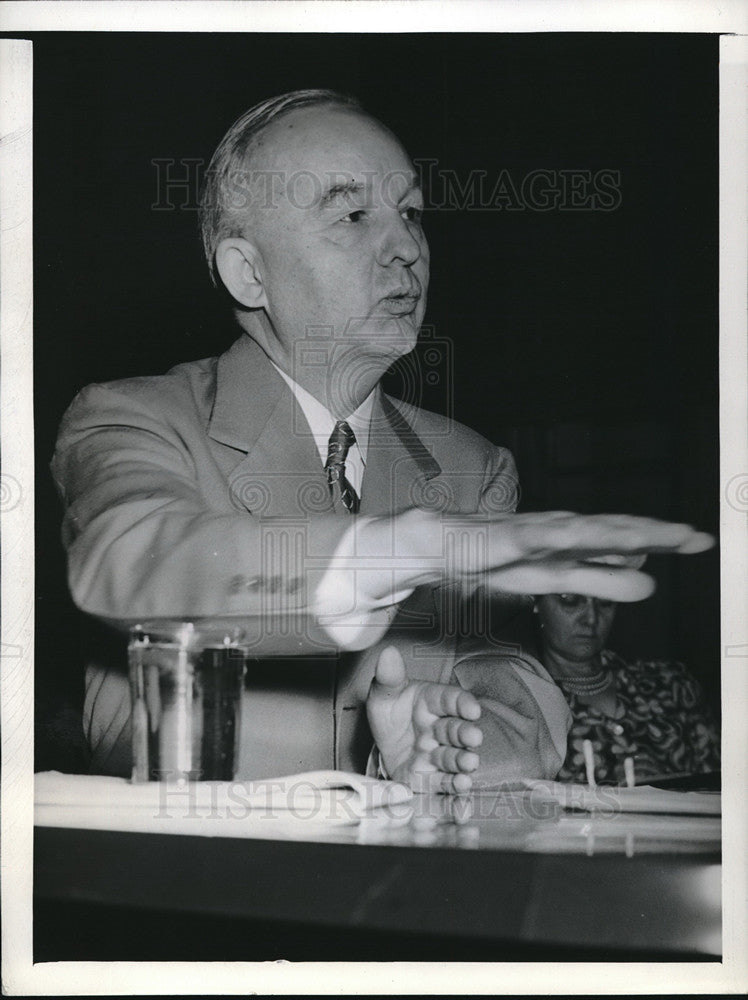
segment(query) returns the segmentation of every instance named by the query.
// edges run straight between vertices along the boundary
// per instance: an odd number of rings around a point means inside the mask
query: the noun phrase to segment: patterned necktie
[[[347,421],[337,421],[329,440],[328,454],[325,469],[331,493],[334,503],[340,502],[352,514],[359,512],[360,500],[355,490],[345,476],[345,462],[350,448],[356,441],[355,436]]]

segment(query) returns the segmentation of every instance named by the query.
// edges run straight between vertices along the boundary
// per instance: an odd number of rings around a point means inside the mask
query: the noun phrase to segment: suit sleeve
[[[507,448],[497,446],[492,448],[481,488],[479,503],[479,511],[491,515],[511,513],[515,512],[518,505],[520,492],[518,475],[513,455]]]
[[[64,417],[51,469],[65,507],[63,540],[68,556],[69,583],[74,600],[82,610],[108,620],[125,621],[156,617],[239,616],[259,644],[258,653],[302,652],[328,642],[312,616],[315,586],[346,530],[346,521],[334,515],[315,514],[313,528],[272,518],[259,518],[233,508],[227,491],[214,482],[201,482],[190,449],[180,433],[178,422],[159,417],[145,399],[111,387],[96,384],[80,393]]]
[[[473,776],[477,786],[530,778],[554,779],[565,759],[567,735],[571,724],[571,714],[562,693],[542,665],[527,654],[520,656],[499,656],[494,654],[471,657],[461,661],[454,667],[454,681],[475,695],[482,707],[480,725],[484,738],[479,752],[480,766]]]

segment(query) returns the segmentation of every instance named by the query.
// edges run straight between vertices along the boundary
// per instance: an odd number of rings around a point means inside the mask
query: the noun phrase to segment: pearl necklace
[[[554,679],[564,690],[574,694],[586,697],[591,697],[601,694],[609,688],[613,681],[613,674],[608,670],[601,669],[597,672],[589,676],[579,677],[554,677]]]

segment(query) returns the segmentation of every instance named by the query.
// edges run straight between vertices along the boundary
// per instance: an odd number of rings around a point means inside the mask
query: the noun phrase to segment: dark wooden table
[[[447,824],[434,831],[417,830],[382,843],[356,843],[350,828],[334,832],[319,840],[240,839],[46,827],[35,828],[34,961],[67,960],[384,960],[539,960],[714,960],[721,952],[720,855],[708,845],[691,850],[684,843],[661,851],[651,844],[640,853],[608,847],[593,855],[568,849],[532,851],[498,848],[488,819],[482,832]]]

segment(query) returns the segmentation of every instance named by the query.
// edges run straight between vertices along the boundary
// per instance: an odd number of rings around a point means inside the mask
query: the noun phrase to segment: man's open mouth
[[[380,301],[380,308],[388,314],[397,316],[402,315],[408,315],[414,311],[420,299],[420,294],[408,292],[388,296]]]

